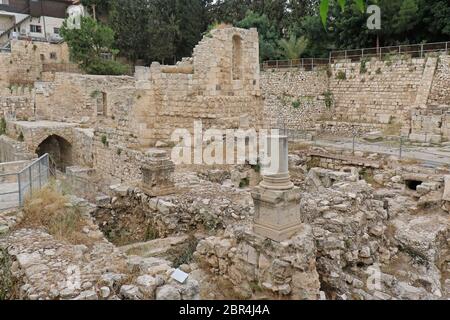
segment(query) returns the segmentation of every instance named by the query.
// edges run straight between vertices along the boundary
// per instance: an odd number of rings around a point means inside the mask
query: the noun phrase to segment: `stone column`
[[[162,196],[174,193],[175,191],[173,176],[175,166],[168,156],[166,151],[158,149],[149,149],[146,153],[141,169],[143,176],[143,180],[140,186],[147,195],[152,196]]]
[[[300,196],[299,188],[295,187],[291,181],[288,169],[288,137],[280,135],[272,135],[267,137],[266,154],[270,162],[269,164],[266,159],[262,172],[263,176],[263,180],[260,185],[253,190],[252,195],[255,207],[255,213],[253,230],[257,234],[262,236],[279,242],[287,240],[299,232],[302,226],[301,224],[299,208]]]

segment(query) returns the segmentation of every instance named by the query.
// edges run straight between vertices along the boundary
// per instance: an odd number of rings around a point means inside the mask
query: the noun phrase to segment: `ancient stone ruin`
[[[450,299],[450,55],[434,52],[419,59],[406,56],[392,57],[387,61],[374,57],[361,68],[360,62],[344,60],[307,71],[301,68],[260,69],[258,31],[228,27],[212,30],[195,48],[192,56],[169,66],[154,62],[148,67],[136,67],[134,76],[96,76],[84,74],[70,62],[66,45],[12,40],[11,52],[0,52],[0,171],[0,299],[44,299],[111,300],[282,299],[335,300]],[[258,158],[256,162],[247,157],[242,163],[174,163],[173,150],[189,150],[196,145],[205,151],[222,143],[227,132],[235,132],[227,142],[240,141],[236,132],[264,132],[270,133],[253,146],[271,159]],[[216,130],[212,138],[173,140],[174,131],[181,128],[187,137],[195,135],[195,122],[201,123],[202,131]],[[243,144],[250,149],[253,139],[246,137]],[[226,152],[235,160],[235,146]],[[195,159],[195,151],[186,157]]]

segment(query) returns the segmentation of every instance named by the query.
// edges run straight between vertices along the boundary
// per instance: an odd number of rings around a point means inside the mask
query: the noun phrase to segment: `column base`
[[[294,225],[295,226],[290,226],[284,229],[275,229],[268,226],[263,225],[254,223],[253,230],[254,233],[264,237],[268,238],[277,242],[285,241],[290,239],[297,234],[302,230],[302,224]]]

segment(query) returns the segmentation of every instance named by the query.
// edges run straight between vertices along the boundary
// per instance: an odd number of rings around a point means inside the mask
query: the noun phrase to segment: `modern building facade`
[[[57,42],[61,40],[59,36],[59,31],[66,16],[67,8],[75,2],[72,0],[0,0],[0,47],[8,43],[10,39],[17,38],[28,39],[38,41],[52,41]]]

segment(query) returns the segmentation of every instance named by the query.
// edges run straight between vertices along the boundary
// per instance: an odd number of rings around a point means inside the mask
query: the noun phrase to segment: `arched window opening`
[[[234,35],[233,38],[233,45],[232,66],[232,72],[233,80],[241,80],[242,76],[242,41],[240,36],[238,35]]]

